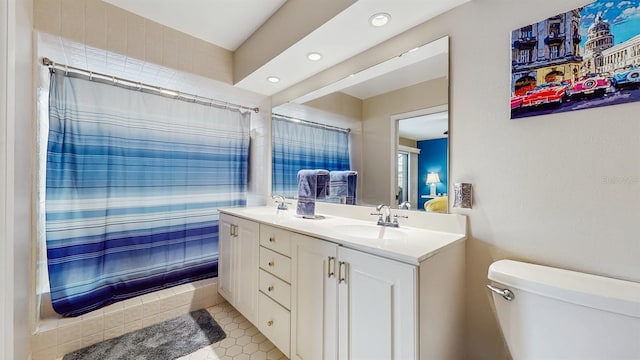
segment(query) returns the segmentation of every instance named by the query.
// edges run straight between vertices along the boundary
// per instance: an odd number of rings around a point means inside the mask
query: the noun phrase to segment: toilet
[[[490,265],[487,276],[491,282],[488,286],[492,294],[497,318],[508,347],[514,360],[640,360],[640,283],[610,278],[510,260],[499,260]]]

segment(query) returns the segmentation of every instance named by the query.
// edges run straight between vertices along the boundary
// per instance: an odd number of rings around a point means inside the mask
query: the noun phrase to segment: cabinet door
[[[237,236],[233,238],[234,245],[232,248],[234,253],[233,256],[234,285],[235,290],[234,297],[235,303],[232,304],[251,322],[255,324],[257,321],[257,311],[258,301],[257,296],[259,288],[259,224],[254,222],[238,218],[234,220],[237,226]]]
[[[292,240],[292,298],[291,359],[311,360],[318,359],[337,359],[337,284],[335,278],[335,272],[337,245],[329,242],[301,235],[293,235]]]
[[[234,302],[233,292],[234,293],[232,278],[232,269],[233,263],[231,255],[232,253],[231,246],[232,228],[233,224],[231,224],[232,219],[228,215],[221,214],[219,220],[219,234],[218,243],[219,247],[218,266],[218,292],[230,303]]]
[[[339,352],[339,359],[395,360],[416,359],[417,353],[417,318],[416,267],[409,265],[356,251],[339,247],[338,252],[338,266]]]

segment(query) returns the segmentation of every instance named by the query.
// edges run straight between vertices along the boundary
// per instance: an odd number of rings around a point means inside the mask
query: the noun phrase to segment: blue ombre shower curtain
[[[274,115],[272,121],[272,193],[296,199],[298,194],[297,174],[300,169],[324,169],[330,171],[350,170],[349,132],[327,128],[305,123],[288,120]]]
[[[186,282],[217,276],[218,242],[218,207],[246,204],[250,114],[178,100],[85,79],[80,76],[57,71],[51,74],[46,181],[46,238],[51,296],[54,309],[62,315],[76,316],[117,301]]]

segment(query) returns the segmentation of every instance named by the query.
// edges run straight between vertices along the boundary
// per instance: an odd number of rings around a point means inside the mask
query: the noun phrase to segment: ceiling
[[[111,4],[133,13],[231,51],[234,51],[274,13],[287,1],[285,0],[146,0],[102,0]]]
[[[359,0],[265,63],[243,79],[236,79],[234,86],[268,96],[275,94],[287,88],[370,48],[469,0]],[[284,0],[103,0],[121,8],[229,50],[234,51],[247,39],[287,1]],[[391,20],[385,27],[375,28],[369,24],[369,17],[380,12],[385,12],[391,15]],[[314,51],[322,53],[323,57],[320,61],[312,62],[306,59],[306,54]],[[268,76],[277,76],[282,80],[276,84],[271,83],[266,80]],[[286,32],[286,24],[282,24],[282,30]],[[314,14],[300,14],[300,16],[311,16]]]
[[[418,141],[445,138],[449,135],[443,133],[448,132],[448,111],[444,111],[426,115],[404,119],[401,119],[398,123],[398,135],[405,138]]]
[[[341,92],[363,100],[426,81],[442,77],[448,77],[449,51],[449,37],[444,37],[413,49],[403,54],[399,54],[393,58],[375,65],[325,86],[291,101],[296,103],[301,104],[335,92]]]

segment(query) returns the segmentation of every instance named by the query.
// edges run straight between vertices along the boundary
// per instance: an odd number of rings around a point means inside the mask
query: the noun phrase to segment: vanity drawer
[[[291,233],[288,231],[266,225],[260,225],[260,245],[287,256],[291,256]]]
[[[291,274],[291,259],[285,256],[263,247],[260,247],[260,267],[266,271],[272,274],[290,284]]]
[[[281,305],[290,310],[290,294],[291,290],[289,284],[279,279],[265,271],[261,269],[259,277],[259,289],[265,294],[277,302]]]
[[[290,351],[290,312],[262,293],[259,293],[258,304],[258,328],[285,356],[289,357]]]

